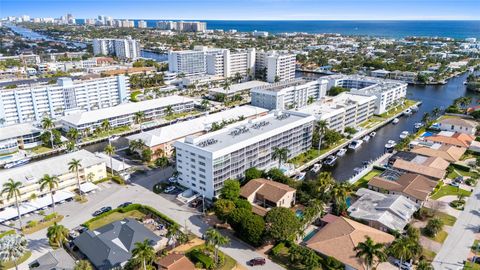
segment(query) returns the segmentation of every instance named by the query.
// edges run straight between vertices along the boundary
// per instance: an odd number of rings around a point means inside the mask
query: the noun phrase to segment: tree
[[[266,232],[269,237],[276,241],[287,240],[294,240],[297,233],[300,227],[300,223],[294,212],[287,208],[281,207],[276,207],[267,212],[265,217],[265,221],[267,225],[267,229]]]
[[[143,122],[144,120],[145,115],[144,112],[140,111],[136,112],[135,111],[134,118],[134,122],[137,124],[139,124]]]
[[[175,245],[176,239],[177,238],[179,233],[180,233],[180,228],[178,224],[174,223],[173,223],[168,226],[168,231],[166,235],[167,238],[169,239],[168,242],[169,243],[173,242],[173,245]]]
[[[219,232],[213,228],[209,228],[205,233],[205,235],[206,245],[214,248],[215,254],[214,253],[215,264],[218,265],[218,247],[220,246],[227,245],[230,241],[229,237],[224,236]]]
[[[207,110],[209,108],[210,104],[210,102],[208,100],[204,99],[201,101],[201,105],[203,109]]]
[[[419,270],[432,270],[434,269],[430,262],[426,261],[428,260],[423,259],[418,262],[417,267],[416,269]]]
[[[335,96],[343,92],[349,91],[349,89],[342,87],[338,86],[335,86],[331,87],[328,91],[328,95],[331,96]]]
[[[26,239],[23,235],[11,234],[12,235],[7,235],[1,238],[0,239],[0,261],[9,261],[14,262],[15,269],[18,270],[17,262],[28,250],[28,243]]]
[[[439,218],[433,217],[435,218],[430,219],[424,229],[424,231],[427,236],[434,237],[438,232],[442,230],[444,224],[443,223]]]
[[[400,259],[399,269],[405,260],[409,260],[414,257],[414,252],[412,240],[407,237],[402,237],[398,238],[390,245],[389,250],[391,254],[395,257]]]
[[[143,270],[147,270],[147,265],[151,266],[155,259],[155,252],[154,248],[150,245],[150,240],[146,239],[142,242],[138,242],[134,244],[135,246],[133,250],[132,251],[132,259],[135,265],[143,265]]]
[[[155,165],[161,168],[165,168],[169,166],[169,162],[168,158],[163,156],[164,157],[160,157],[155,160]]]
[[[288,156],[289,150],[286,148],[281,148],[275,147],[274,149],[273,147],[272,160],[278,160],[279,163],[278,168],[281,168],[282,161],[286,161],[285,162],[288,160]]]
[[[165,112],[167,116],[169,116],[173,115],[173,107],[170,105],[166,107]]]
[[[318,149],[321,150],[322,141],[325,134],[328,128],[328,124],[325,120],[321,120],[317,122],[318,135],[319,137]]]
[[[82,195],[80,184],[79,169],[80,171],[81,165],[81,160],[76,159],[72,159],[68,164],[69,167],[68,168],[70,172],[75,172],[76,176],[78,192],[79,192],[79,195]]]
[[[107,120],[109,119],[104,119],[106,120],[103,120],[101,124],[101,128],[105,131],[109,131],[111,127],[111,125],[109,121]]]
[[[52,130],[55,126],[55,125],[52,119],[47,117],[46,117],[41,120],[41,122],[42,128],[49,131],[50,135],[51,147],[53,150],[54,146],[53,142],[54,143]]]
[[[93,270],[93,268],[89,261],[87,260],[81,260],[77,262],[74,268],[74,270]]]
[[[254,167],[251,168],[247,169],[245,172],[245,182],[248,182],[249,180],[261,178],[264,172]]]
[[[434,107],[432,111],[432,113],[434,117],[438,117],[440,113],[440,111],[441,111],[439,107]]]
[[[78,130],[74,128],[70,128],[67,133],[66,135],[71,141],[76,142],[79,136],[79,134]]]
[[[226,221],[231,212],[236,208],[236,206],[234,202],[230,200],[224,199],[218,199],[214,204],[214,208],[215,214],[220,220],[225,221]]]
[[[334,131],[335,130],[326,129],[324,137],[323,137],[327,146],[329,146],[335,143],[336,143],[342,139],[342,135],[338,132]]]
[[[104,151],[110,158],[110,171],[113,177],[114,172],[113,171],[113,154],[114,154],[116,149],[115,148],[113,145],[109,144],[105,147]]]
[[[430,114],[427,112],[426,111],[422,117],[421,122],[425,124],[426,127],[427,125],[427,124],[430,120]]]
[[[228,93],[230,89],[232,84],[231,85],[231,81],[227,78],[227,80],[226,78],[222,84],[222,87],[225,91],[228,97]]]
[[[364,259],[363,260],[367,270],[371,268],[375,260],[376,259],[377,259],[379,263],[385,261],[387,257],[383,250],[384,250],[384,245],[380,243],[376,243],[368,236],[366,236],[366,240],[364,242],[360,242],[354,249],[356,252],[356,257]]]
[[[16,183],[13,179],[9,178],[7,182],[3,184],[3,188],[0,194],[1,197],[4,193],[7,193],[7,200],[9,200],[13,198],[15,199],[15,205],[17,209],[17,213],[19,221],[20,227],[21,230],[22,226],[22,221],[20,213],[19,204],[18,200],[21,194],[20,191],[21,186],[22,188],[22,182],[18,181]]]
[[[351,185],[345,182],[342,183],[335,183],[332,188],[331,191],[331,197],[335,199],[334,200],[336,207],[335,209],[337,210],[336,213],[339,214],[345,210],[346,203],[346,199],[348,195],[352,190],[352,189]]]
[[[69,233],[69,230],[62,225],[60,225],[55,222],[54,224],[47,229],[47,236],[51,245],[54,244],[58,247],[62,247],[63,244],[66,240]]]
[[[59,179],[55,176],[51,176],[47,174],[45,174],[38,182],[38,183],[40,186],[40,190],[43,191],[43,190],[48,188],[49,191],[51,196],[52,208],[52,212],[55,212],[55,203],[53,195],[54,195],[54,190],[58,187],[59,183]]]
[[[153,152],[150,148],[146,147],[142,150],[141,156],[143,161],[146,162],[150,162],[152,158]]]
[[[239,181],[231,179],[228,179],[224,181],[223,186],[220,192],[220,198],[229,200],[233,201],[237,199],[240,195],[240,185]]]

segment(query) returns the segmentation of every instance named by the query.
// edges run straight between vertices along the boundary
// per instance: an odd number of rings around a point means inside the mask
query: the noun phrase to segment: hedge
[[[453,162],[452,166],[457,169],[464,171],[469,172],[471,168],[468,166],[462,164],[454,163]]]
[[[285,248],[285,243],[283,242],[281,242],[278,244],[273,248],[272,247],[271,253],[272,251],[272,255],[277,256],[279,255],[281,251]]]
[[[195,249],[187,253],[187,255],[192,262],[196,265],[198,264],[202,264],[202,268],[209,269],[213,269],[214,265],[214,263],[213,259],[206,255],[201,251],[197,249]]]

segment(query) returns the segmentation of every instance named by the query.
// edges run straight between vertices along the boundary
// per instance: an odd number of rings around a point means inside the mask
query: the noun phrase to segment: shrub
[[[29,220],[26,226],[27,228],[31,228],[37,226],[39,222],[35,220],[31,220],[30,222]]]
[[[125,181],[119,176],[115,175],[111,177],[112,181],[120,185],[124,185],[125,183]]]
[[[281,251],[285,248],[285,246],[284,242],[281,242],[278,244],[273,248],[272,247],[271,253],[272,251],[272,255],[277,256],[279,255]]]
[[[469,172],[471,168],[468,166],[461,164],[457,164],[456,163],[452,164],[453,167],[460,170],[464,171]]]
[[[52,213],[48,215],[44,216],[43,221],[44,221],[46,222],[51,220],[57,217],[57,213],[55,212],[53,213]]]
[[[186,254],[192,262],[196,265],[200,265],[201,263],[201,267],[199,268],[213,269],[214,267],[214,260],[205,254],[200,250],[199,249],[195,249]]]

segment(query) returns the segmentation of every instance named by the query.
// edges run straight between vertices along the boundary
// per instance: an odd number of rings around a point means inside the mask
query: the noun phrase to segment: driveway
[[[88,195],[88,202],[83,204],[72,202],[56,207],[56,211],[65,216],[61,223],[68,228],[73,228],[90,219],[93,212],[98,209],[104,206],[110,206],[114,207],[126,201],[149,205],[171,218],[194,234],[200,237],[209,227],[204,221],[202,216],[194,210],[180,205],[152,192],[152,186],[161,180],[165,181],[171,174],[173,170],[170,168],[166,168],[168,169],[151,171],[146,174],[138,176],[134,179],[135,183],[125,186],[120,186],[113,184],[105,186],[102,190],[94,194]],[[260,255],[249,246],[233,237],[231,237],[231,241],[229,246],[220,249],[233,258],[240,264],[251,270],[245,262]],[[30,247],[32,251],[32,257],[27,261],[30,262],[50,250],[46,236],[46,229],[27,236],[30,242]],[[268,270],[283,269],[283,268],[267,259],[267,265],[260,267],[255,267],[255,269],[264,269]],[[28,269],[27,262],[21,265],[20,269]]]
[[[469,254],[472,245],[475,238],[475,233],[480,229],[480,184],[474,190],[472,194],[467,200],[464,211],[459,216],[442,247],[432,263],[435,269],[437,270],[463,269],[463,263]]]

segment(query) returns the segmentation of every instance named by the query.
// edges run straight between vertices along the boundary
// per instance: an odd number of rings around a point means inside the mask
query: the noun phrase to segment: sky
[[[117,18],[148,19],[216,20],[480,20],[480,0],[0,0],[0,17],[27,15],[34,17],[58,17],[66,13],[71,13],[77,18],[92,18],[98,15],[105,15]]]

